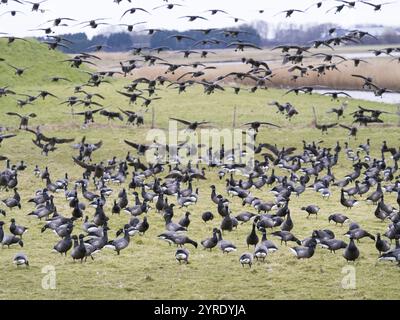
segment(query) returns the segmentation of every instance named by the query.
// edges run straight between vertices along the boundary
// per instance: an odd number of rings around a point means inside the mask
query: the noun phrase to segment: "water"
[[[372,91],[350,90],[314,90],[313,92],[321,94],[327,92],[332,92],[339,91],[344,92],[350,95],[353,99],[357,99],[370,101],[384,103],[400,105],[400,93],[386,93],[381,97],[376,97]]]

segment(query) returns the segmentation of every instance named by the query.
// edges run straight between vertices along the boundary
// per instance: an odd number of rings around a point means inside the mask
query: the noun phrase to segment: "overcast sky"
[[[170,0],[169,3],[183,4],[181,8],[177,6],[170,10],[164,7],[156,10],[151,10],[157,6],[167,3],[161,0],[134,0],[130,3],[124,0],[118,5],[111,0],[47,0],[41,4],[41,8],[49,10],[43,13],[37,12],[31,12],[31,4],[22,5],[10,0],[8,5],[0,3],[0,32],[4,32],[18,36],[36,36],[43,35],[42,31],[27,31],[40,27],[51,26],[51,23],[39,26],[48,20],[60,17],[74,18],[80,22],[100,18],[109,18],[105,22],[115,25],[122,23],[130,24],[143,21],[148,22],[142,27],[149,28],[161,28],[182,30],[192,28],[231,27],[235,25],[233,17],[241,18],[247,22],[258,20],[263,20],[270,23],[285,23],[304,24],[329,22],[349,26],[356,24],[367,23],[383,24],[389,26],[399,26],[400,1],[395,1],[391,4],[384,5],[381,11],[374,12],[373,7],[358,2],[355,9],[345,8],[339,14],[334,14],[334,10],[326,14],[328,9],[341,4],[338,0],[324,0],[321,9],[314,6],[305,13],[295,12],[291,18],[286,18],[284,13],[278,14],[281,10],[292,9],[304,9],[317,2],[312,0],[249,0],[245,1],[229,0]],[[102,26],[95,30],[90,28],[82,28],[82,26],[74,26],[78,22],[68,22],[69,27],[61,27],[54,29],[56,33],[87,32],[90,36],[105,30],[110,26]],[[201,15],[209,20],[189,22],[185,19],[178,18],[187,15]],[[133,14],[127,14],[121,19],[123,12],[133,7],[141,7],[148,10],[151,14],[139,11]],[[204,11],[210,9],[220,9],[226,11],[229,15],[221,13],[214,15]],[[3,14],[11,10],[18,10],[24,13],[18,13],[13,18],[10,13]],[[389,1],[384,0],[378,1],[372,1],[376,4]],[[265,9],[264,13],[260,14],[259,9]]]

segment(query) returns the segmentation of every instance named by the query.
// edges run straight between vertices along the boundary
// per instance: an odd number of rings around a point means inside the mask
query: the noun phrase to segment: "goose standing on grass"
[[[382,254],[387,252],[390,250],[390,246],[388,242],[384,240],[381,239],[381,234],[379,233],[377,233],[376,241],[375,246],[378,251],[380,256],[382,256]]]
[[[320,242],[321,247],[329,250],[333,253],[340,249],[344,249],[348,246],[347,245],[344,241],[337,239],[321,239]]]
[[[175,244],[181,247],[186,244],[190,244],[194,246],[196,248],[198,247],[198,243],[195,241],[191,239],[187,236],[182,234],[178,234],[174,236],[173,239],[172,239]]]
[[[208,238],[202,241],[201,240],[201,244],[204,248],[205,249],[209,249],[210,251],[215,247],[216,247],[218,243],[218,239],[217,235],[218,233],[218,229],[216,228],[213,229],[213,234],[211,238]]]
[[[11,233],[16,236],[20,236],[22,240],[22,236],[28,229],[27,227],[16,225],[16,222],[14,218],[12,218],[10,228],[9,228]]]
[[[349,239],[357,240],[358,243],[359,241],[359,240],[365,237],[367,237],[375,241],[375,237],[373,235],[366,231],[360,228],[358,228],[350,230],[344,234],[346,236],[351,238]]]
[[[218,229],[218,241],[217,245],[222,252],[225,253],[235,252],[237,249],[235,245],[231,242],[223,239],[222,236],[222,231]]]
[[[69,234],[61,240],[53,247],[53,251],[56,252],[60,253],[62,255],[63,253],[66,257],[67,256],[67,252],[72,248],[73,242],[71,237]]]
[[[175,258],[180,265],[182,262],[182,261],[186,264],[190,263],[189,262],[189,251],[185,248],[178,248],[175,254]]]
[[[353,199],[346,199],[344,196],[344,191],[345,190],[341,189],[341,196],[340,201],[343,206],[349,209],[350,209],[354,206],[358,204],[358,201],[357,201]]]
[[[293,222],[291,218],[290,211],[287,213],[286,220],[282,223],[281,228],[281,230],[284,231],[289,231],[289,232],[293,229],[294,225]]]
[[[308,246],[301,246],[290,248],[289,248],[292,253],[299,259],[306,259],[311,258],[314,254],[317,243],[318,242],[314,239],[312,239],[308,244]]]
[[[252,229],[249,235],[247,236],[246,241],[248,247],[248,249],[250,245],[253,245],[255,248],[259,241],[259,238],[256,232],[256,223],[253,223],[252,225]]]
[[[128,246],[130,242],[130,238],[128,228],[129,230],[129,225],[125,225],[124,228],[124,236],[123,238],[119,238],[108,242],[108,244],[103,247],[112,249],[117,252],[117,255],[120,255],[120,251],[128,247]]]
[[[81,260],[81,263],[83,263],[83,260],[86,256],[86,248],[83,241],[84,236],[85,235],[81,234],[79,236],[79,240],[78,242],[78,238],[75,234],[72,238],[74,242],[74,247],[71,253],[71,257],[72,257],[74,262],[77,260]]]
[[[400,244],[399,239],[396,239],[396,245],[394,249],[390,250],[382,255],[382,256],[378,258],[378,261],[393,261],[391,262],[397,261],[400,265]]]
[[[287,244],[287,242],[291,241],[295,242],[300,245],[301,245],[301,241],[291,233],[287,231],[275,231],[277,232],[273,232],[272,235],[278,237],[281,241],[281,245],[284,241],[285,243],[286,246]]]
[[[262,245],[266,247],[268,251],[268,253],[272,253],[278,250],[278,248],[273,242],[273,241],[267,239],[267,236],[266,229],[264,228],[261,229],[262,235],[262,237],[260,245]]]
[[[23,265],[29,267],[29,262],[27,256],[23,253],[19,253],[15,255],[13,259],[13,263],[16,264],[17,267]]]
[[[265,245],[261,243],[262,244],[257,245],[254,252],[254,257],[258,260],[262,259],[263,263],[264,262],[266,257],[267,257],[268,253],[268,249]]]
[[[253,255],[250,253],[245,253],[240,256],[239,261],[241,264],[244,269],[245,264],[246,265],[249,265],[249,268],[251,268],[253,263]]]
[[[167,213],[169,214],[164,214],[165,226],[166,230],[169,231],[175,232],[182,231],[187,231],[187,229],[179,224],[173,222],[172,220],[173,214],[171,214]],[[170,206],[174,206],[172,203]]]
[[[344,223],[349,221],[349,218],[343,214],[337,213],[338,214],[333,214],[328,217],[329,224],[331,221],[335,222],[336,226],[338,224],[340,224],[342,227]]]
[[[189,218],[191,214],[190,212],[186,212],[185,215],[185,216],[177,223],[183,227],[188,228],[190,224],[190,222],[191,222]]]
[[[202,219],[206,224],[208,221],[212,221],[214,219],[214,215],[211,212],[207,211],[208,212],[204,212],[202,215]]]
[[[300,208],[302,209],[300,210],[306,211],[308,214],[307,218],[311,217],[309,216],[312,215],[316,215],[316,219],[317,218],[319,210],[320,210],[320,207],[319,207],[315,205],[309,205],[305,207]]]
[[[355,262],[354,261],[358,259],[360,253],[358,248],[357,247],[354,242],[354,240],[351,236],[350,241],[350,242],[348,245],[345,249],[343,253],[343,257],[345,258],[347,262],[351,261]]]

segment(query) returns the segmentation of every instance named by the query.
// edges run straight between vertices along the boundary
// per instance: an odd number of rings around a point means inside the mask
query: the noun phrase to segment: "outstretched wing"
[[[352,130],[350,127],[340,124],[340,128],[341,127],[348,130]]]
[[[61,144],[74,142],[75,140],[75,138],[68,139],[60,138],[56,138],[54,139],[56,143],[57,144]]]
[[[17,113],[13,112],[7,112],[6,115],[13,116],[19,116],[17,117],[22,118],[22,116]]]
[[[125,143],[130,146],[136,149],[140,148],[139,147],[139,144],[135,143],[125,140],[124,141]]]
[[[328,124],[324,126],[327,128],[332,128],[338,125],[338,123],[332,123],[334,124]]]
[[[95,166],[87,164],[81,161],[74,157],[72,157],[73,161],[81,167],[90,171],[95,171]]]
[[[171,117],[170,119],[177,121],[186,125],[190,125],[191,123],[188,121],[180,119],[174,118]]]

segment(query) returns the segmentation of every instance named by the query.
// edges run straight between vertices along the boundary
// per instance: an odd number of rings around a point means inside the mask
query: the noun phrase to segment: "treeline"
[[[306,45],[315,40],[329,37],[327,30],[336,27],[336,35],[341,36],[350,30],[331,24],[309,25],[295,26],[297,25],[279,25],[274,27],[272,37],[270,33],[271,28],[268,23],[262,21],[258,21],[250,25],[241,25],[240,27],[229,29],[215,29],[206,34],[197,30],[191,30],[183,32],[172,30],[156,31],[151,35],[144,31],[124,32],[113,32],[106,34],[101,34],[89,39],[85,33],[67,34],[60,36],[72,42],[73,43],[63,43],[69,48],[60,48],[66,53],[77,53],[91,50],[95,46],[101,45],[104,46],[103,50],[111,52],[129,51],[136,47],[148,47],[152,48],[167,47],[173,50],[205,49],[209,50],[224,48],[232,42],[240,40],[240,41],[249,42],[258,46],[269,47],[284,44],[293,44]],[[369,25],[367,26],[355,26],[361,30],[371,30],[371,34],[377,34],[377,39],[370,37],[363,38],[363,44],[373,45],[374,44],[395,44],[400,43],[400,30],[389,28],[385,28],[378,26]],[[179,35],[191,38],[178,41],[173,35]],[[198,43],[206,38],[212,42],[204,43]],[[239,31],[238,35],[234,33],[228,31]],[[38,40],[45,40],[43,37]]]

